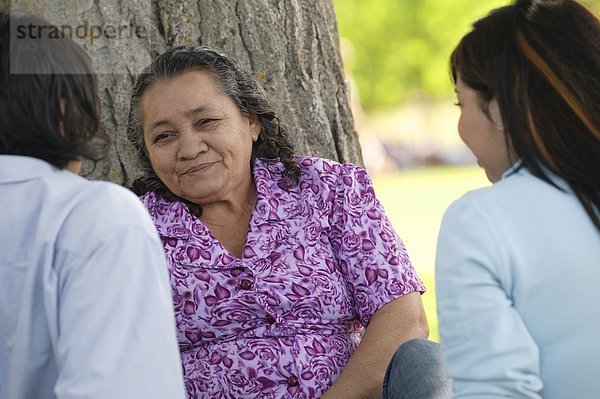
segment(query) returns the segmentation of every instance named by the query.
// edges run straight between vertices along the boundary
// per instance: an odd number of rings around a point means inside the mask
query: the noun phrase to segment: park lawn
[[[439,342],[439,337],[435,299],[434,268],[436,243],[441,220],[446,209],[455,200],[459,198],[467,191],[490,185],[481,169],[475,166],[447,167],[449,166],[403,170],[393,174],[374,176],[373,181],[376,193],[394,227],[406,246],[414,267],[428,289],[422,297],[430,327],[430,339]]]

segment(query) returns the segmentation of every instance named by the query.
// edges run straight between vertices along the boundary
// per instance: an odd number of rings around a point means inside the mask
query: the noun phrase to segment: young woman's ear
[[[491,119],[494,124],[497,131],[499,131],[503,132],[504,128],[498,102],[496,98],[494,98],[489,102],[488,106],[488,109],[489,115]]]

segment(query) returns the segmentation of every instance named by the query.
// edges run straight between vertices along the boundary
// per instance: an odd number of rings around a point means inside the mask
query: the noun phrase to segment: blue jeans
[[[402,344],[393,356],[387,369],[383,385],[383,399],[441,399],[452,398],[452,388],[451,381],[444,369],[440,345],[425,339],[413,339]]]

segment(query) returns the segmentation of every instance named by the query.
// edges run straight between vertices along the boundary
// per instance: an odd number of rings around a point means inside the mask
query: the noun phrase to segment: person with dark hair
[[[325,159],[295,156],[289,136],[277,117],[272,104],[258,81],[227,56],[208,47],[178,47],[161,54],[139,75],[132,94],[128,135],[138,154],[145,174],[135,185],[157,226],[170,266],[178,335],[187,390],[190,398],[381,398],[385,369],[397,348],[405,341],[427,338],[428,328],[420,296],[425,289],[411,265],[405,249],[376,198],[367,172],[353,164],[341,164]]]
[[[69,39],[38,38],[29,42],[20,40],[10,26],[50,26],[48,21],[32,16],[0,13],[0,210],[0,399],[67,398],[145,399],[185,398],[185,391],[175,332],[175,325],[166,263],[159,238],[146,210],[131,192],[112,183],[88,181],[77,175],[83,159],[97,160],[102,158],[107,138],[98,127],[99,119],[96,78],[89,59],[82,48]]]
[[[447,210],[440,230],[436,263],[436,279],[440,334],[448,372],[453,381],[455,397],[590,398],[600,394],[600,364],[596,359],[600,354],[599,329],[600,231],[600,21],[588,10],[573,0],[518,0],[514,4],[496,9],[475,23],[471,32],[464,36],[451,55],[451,68],[461,111],[458,127],[460,136],[475,155],[493,185],[466,194]]]

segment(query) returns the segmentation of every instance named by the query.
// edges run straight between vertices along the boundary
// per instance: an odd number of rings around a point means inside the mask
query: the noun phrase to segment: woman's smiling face
[[[216,74],[206,70],[191,70],[166,80],[155,83],[146,90],[142,97],[141,105],[144,140],[150,161],[156,174],[172,193],[180,197],[201,205],[227,200],[252,182],[250,163],[253,143],[258,139],[261,128],[254,115],[244,115],[233,101],[218,85]]]

